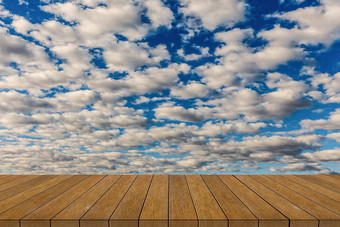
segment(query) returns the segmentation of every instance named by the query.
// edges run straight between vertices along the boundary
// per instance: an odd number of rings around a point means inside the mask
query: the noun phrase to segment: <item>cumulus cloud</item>
[[[196,17],[201,20],[202,25],[206,28],[213,31],[216,27],[221,26],[232,27],[236,23],[244,19],[244,15],[246,10],[246,3],[242,0],[208,0],[210,1],[202,0],[181,0],[182,6],[181,11],[187,16],[192,16]]]
[[[172,103],[165,103],[163,104],[162,104],[154,110],[156,118],[161,119],[168,119],[180,121],[195,122],[200,122],[204,120],[204,115],[198,111],[192,108],[187,109],[183,107],[179,106],[174,106],[174,104]]]
[[[340,109],[336,109],[335,111],[330,113],[330,115],[328,119],[310,120],[311,119],[302,120],[300,123],[301,126],[305,128],[315,129],[334,130],[339,130],[340,128]]]

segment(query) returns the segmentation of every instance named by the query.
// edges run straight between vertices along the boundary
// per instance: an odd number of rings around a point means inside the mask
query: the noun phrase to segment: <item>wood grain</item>
[[[165,175],[155,175],[150,186],[150,188],[144,204],[144,206],[140,216],[139,223],[139,227],[168,227],[168,208],[169,204],[168,197],[169,192],[168,191],[168,184],[169,176]]]
[[[257,176],[252,177],[269,188],[282,196],[299,207],[303,209],[307,212],[315,217],[319,220],[319,227],[328,226],[326,227],[340,226],[340,216],[315,202],[305,197],[282,185],[271,179],[266,176]]]
[[[286,199],[278,194],[267,187],[260,183],[250,176],[241,175],[236,177],[258,195],[274,207],[280,212],[286,216],[290,221],[290,227],[318,227],[318,221],[317,219]]]
[[[136,175],[125,175],[120,178],[104,195],[100,198],[80,220],[80,227],[90,227],[94,226],[99,227],[108,227],[109,223],[108,221],[115,210],[126,193],[136,178]]]
[[[169,227],[198,227],[198,222],[196,212],[191,197],[185,176],[181,175],[171,175],[169,179]]]
[[[199,224],[199,226],[203,227],[207,227],[214,226],[219,227],[228,226],[228,220],[208,188],[200,175],[192,175],[190,176],[186,176],[190,193],[192,198],[197,215]]]
[[[148,190],[152,180],[153,176],[151,175],[139,175],[134,182],[122,200],[117,208],[114,212],[110,219],[110,227],[122,227],[131,226],[138,227],[138,222]]]
[[[203,175],[202,177],[222,209],[228,218],[230,227],[258,227],[258,220],[251,212],[235,195],[217,176],[213,175]]]
[[[285,217],[268,203],[261,198],[241,182],[233,176],[219,175],[220,178],[242,202],[246,205],[259,220],[259,227],[268,227],[272,226],[279,227],[288,227],[289,223],[288,219]]]
[[[51,221],[51,227],[79,227],[79,221],[81,218],[100,198],[121,176],[115,175],[111,176],[107,176],[100,181],[90,189],[80,196],[77,200],[74,201],[54,217]]]
[[[8,189],[12,190],[14,190],[9,188],[11,188],[21,184],[25,182],[38,177],[39,176],[30,175],[29,176],[19,177],[13,180],[9,181],[5,183],[0,184],[0,193],[4,192],[3,191]],[[21,186],[21,187],[25,187],[26,190],[26,188],[25,186]]]
[[[334,183],[327,180],[322,176],[306,175],[299,175],[297,176],[303,179],[307,180],[313,183],[318,184],[322,186],[337,192],[340,193],[340,184],[338,183]]]
[[[50,220],[62,210],[97,183],[105,177],[103,176],[90,176],[85,179],[81,181],[76,185],[71,188],[58,196],[47,203],[21,219],[21,227],[50,227]]]

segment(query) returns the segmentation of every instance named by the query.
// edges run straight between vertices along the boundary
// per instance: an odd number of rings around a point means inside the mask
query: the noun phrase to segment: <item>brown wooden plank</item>
[[[115,175],[111,176],[107,176],[86,192],[79,197],[78,199],[73,202],[58,214],[51,220],[51,227],[79,227],[79,220],[96,202],[121,176]]]
[[[71,188],[58,196],[47,203],[21,219],[21,227],[50,227],[50,220],[62,210],[97,183],[105,177],[96,175],[94,176],[90,176],[80,182],[76,185]]]
[[[2,213],[7,210],[19,204],[36,195],[59,183],[71,177],[72,176],[45,176],[50,178],[50,179],[43,182],[34,187],[33,187],[7,199],[0,202],[0,213]]]
[[[290,219],[290,227],[318,227],[318,220],[314,217],[309,214],[286,199],[270,189],[257,181],[250,176],[244,175],[235,176],[253,191],[279,211],[286,217]]]
[[[28,180],[30,181],[23,182],[22,184],[14,186],[1,192],[0,195],[0,201],[3,201],[22,192],[26,191],[37,186],[38,185],[47,181],[51,179],[55,178],[55,176],[49,175],[43,175],[38,177]],[[0,210],[1,212],[1,208]]]
[[[99,227],[108,227],[109,223],[108,221],[111,216],[126,193],[136,178],[136,175],[124,175],[102,196],[80,220],[80,227],[92,227],[94,226]]]
[[[283,185],[301,195],[321,205],[322,206],[327,208],[340,215],[340,203],[326,196],[312,190],[308,188],[302,186],[282,176],[274,175],[272,175],[267,177]]]
[[[241,182],[233,176],[223,175],[219,175],[219,177],[231,190],[235,194],[252,212],[259,220],[259,227],[288,227],[289,223],[288,219],[270,205]]]
[[[228,226],[228,220],[215,199],[208,188],[200,175],[188,175],[186,177],[188,184],[189,189],[194,205],[198,219],[199,225],[201,227],[208,227],[212,226],[217,227],[221,227]]]
[[[229,227],[258,227],[258,220],[250,211],[235,195],[216,175],[203,175],[202,177],[217,201],[229,220]]]
[[[139,227],[168,227],[168,205],[169,207],[168,198],[168,182],[169,176],[165,175],[155,175],[153,179],[142,210],[139,221]]]
[[[297,176],[303,179],[307,180],[313,183],[318,184],[322,186],[332,190],[340,193],[340,185],[339,183],[335,183],[328,181],[321,176],[322,177],[320,177],[316,175],[299,175]]]
[[[1,184],[0,185],[0,194],[3,191],[13,187],[21,184],[25,182],[38,177],[39,176],[33,175],[30,175],[26,176],[20,177],[14,180]]]
[[[24,177],[24,175],[3,175],[0,179],[0,185],[14,180]]]
[[[134,182],[114,212],[110,219],[110,227],[138,227],[138,221],[149,187],[153,177],[152,175],[139,175]]]
[[[326,227],[340,226],[340,216],[315,202],[303,196],[288,188],[265,176],[256,175],[252,177],[271,189],[287,199],[310,214],[319,219],[319,227],[328,226]]]
[[[191,227],[198,227],[198,222],[196,213],[191,197],[185,176],[181,175],[170,175],[169,182],[169,227],[185,227],[183,226]]]
[[[285,175],[286,178],[299,184],[312,190],[322,194],[339,202],[340,202],[340,193],[337,192],[319,185],[306,180],[298,177],[294,175]]]
[[[0,226],[5,225],[3,226],[9,225],[13,226],[20,227],[20,219],[36,209],[40,207],[49,201],[85,179],[88,176],[81,175],[72,176],[72,177],[52,187],[16,206],[9,209],[0,215]]]

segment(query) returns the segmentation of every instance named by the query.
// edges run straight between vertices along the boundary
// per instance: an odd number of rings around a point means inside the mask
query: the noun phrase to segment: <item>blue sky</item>
[[[223,173],[227,174],[340,173],[340,22],[338,18],[340,2],[336,0],[254,0],[77,0],[69,1],[47,0],[0,0],[0,173],[56,173],[91,174],[100,173],[119,174],[123,173],[212,174]]]

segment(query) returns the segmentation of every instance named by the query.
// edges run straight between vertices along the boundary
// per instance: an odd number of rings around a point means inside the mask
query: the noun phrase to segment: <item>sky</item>
[[[0,0],[0,173],[21,174],[287,174],[340,174],[340,0],[99,0]]]

